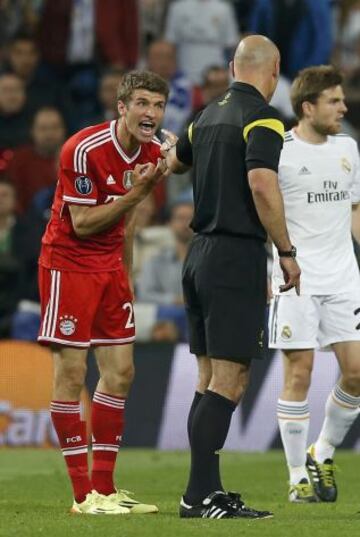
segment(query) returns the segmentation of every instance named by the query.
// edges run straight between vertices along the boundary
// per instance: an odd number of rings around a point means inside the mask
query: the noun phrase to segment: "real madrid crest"
[[[133,170],[126,170],[123,175],[123,185],[126,190],[130,190],[132,188],[133,184],[132,180],[133,174]]]
[[[351,166],[350,162],[344,157],[341,160],[341,166],[344,172],[345,171],[346,173],[350,173],[352,169]]]
[[[291,339],[292,335],[292,333],[291,329],[289,325],[284,325],[282,328],[281,334],[281,338],[284,340],[288,340]]]

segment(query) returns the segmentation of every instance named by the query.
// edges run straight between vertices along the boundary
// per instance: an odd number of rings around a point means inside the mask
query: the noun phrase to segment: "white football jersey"
[[[351,218],[352,204],[360,202],[360,164],[357,144],[351,137],[341,134],[327,137],[327,141],[322,144],[313,144],[302,141],[293,130],[286,133],[279,164],[279,182],[284,200],[286,220],[291,242],[297,247],[298,255],[297,259],[301,269],[301,294],[323,295],[343,293],[350,291],[360,286],[359,270],[354,253],[351,235]],[[272,281],[273,294],[279,294],[279,285],[284,283],[282,272],[279,265],[277,251],[274,247],[274,259]],[[289,293],[296,293],[293,288]]]

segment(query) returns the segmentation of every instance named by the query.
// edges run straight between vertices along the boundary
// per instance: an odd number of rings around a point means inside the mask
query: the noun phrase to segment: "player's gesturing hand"
[[[166,155],[171,148],[175,146],[178,139],[178,136],[173,133],[172,132],[165,129],[161,129],[162,134],[166,137],[165,138],[162,144],[161,143],[160,151],[163,156],[166,157]]]
[[[295,287],[297,295],[300,295],[300,277],[301,271],[299,266],[297,262],[294,258],[286,257],[280,257],[280,264],[283,274],[285,284],[280,286],[279,289],[281,293],[285,292],[294,287]]]

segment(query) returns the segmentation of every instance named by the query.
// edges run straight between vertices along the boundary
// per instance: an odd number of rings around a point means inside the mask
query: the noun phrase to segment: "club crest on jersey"
[[[93,189],[92,182],[88,177],[84,176],[80,176],[75,179],[75,188],[78,193],[82,195],[89,195],[92,191]]]
[[[350,173],[352,169],[350,163],[345,157],[341,159],[341,166],[343,170],[347,173]]]
[[[126,190],[130,190],[132,188],[133,184],[132,180],[133,174],[133,170],[126,170],[123,175],[123,185]]]
[[[60,332],[64,335],[69,336],[73,334],[75,332],[76,328],[76,324],[78,321],[75,317],[66,315],[60,317],[59,328]]]

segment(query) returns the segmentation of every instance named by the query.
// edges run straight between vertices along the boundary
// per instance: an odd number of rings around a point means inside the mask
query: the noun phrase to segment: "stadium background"
[[[126,70],[151,67],[170,80],[171,94],[165,125],[179,133],[197,112],[228,84],[227,62],[240,35],[253,31],[267,34],[280,46],[283,58],[282,79],[276,101],[287,125],[295,124],[289,106],[289,85],[297,69],[315,63],[335,62],[344,70],[349,111],[343,129],[359,140],[360,124],[360,2],[355,0],[332,1],[328,0],[211,0],[32,0],[0,1],[0,387],[0,446],[51,446],[56,444],[47,409],[51,387],[51,360],[48,353],[34,344],[39,321],[36,263],[42,233],[46,224],[56,177],[57,155],[64,137],[87,125],[114,117],[114,89]],[[186,417],[195,384],[195,365],[187,350],[183,307],[178,302],[179,279],[170,282],[171,288],[156,288],[156,294],[146,291],[142,274],[147,271],[150,255],[158,255],[162,248],[174,248],[177,238],[171,223],[171,213],[178,204],[191,205],[190,187],[191,175],[171,179],[158,189],[149,207],[143,207],[136,245],[139,262],[137,266],[137,319],[140,341],[135,348],[137,376],[128,404],[125,445],[166,449],[187,448]],[[226,447],[237,450],[263,450],[280,447],[276,421],[276,403],[281,381],[280,357],[269,352],[268,360],[254,365],[251,384],[240,410],[235,414]],[[312,420],[310,437],[322,421],[323,403],[338,374],[333,355],[320,353],[317,358],[310,400]],[[93,358],[89,356],[88,392],[82,397],[85,412],[97,379]],[[345,440],[344,447],[360,449],[358,421]],[[56,134],[35,134],[35,127],[47,127],[56,121]],[[187,69],[189,56],[198,58],[198,68]],[[174,273],[179,275],[179,262]]]

